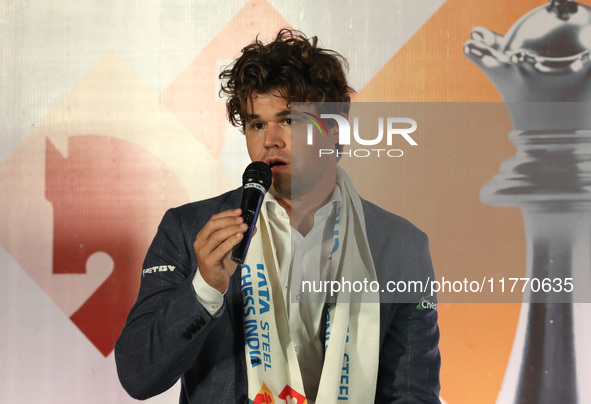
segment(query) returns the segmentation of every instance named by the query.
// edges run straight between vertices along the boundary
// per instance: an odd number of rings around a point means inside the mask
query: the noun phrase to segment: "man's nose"
[[[272,123],[267,126],[264,136],[264,146],[267,148],[277,147],[280,148],[284,147],[286,144],[285,140],[285,136],[289,136],[289,134],[280,124]]]

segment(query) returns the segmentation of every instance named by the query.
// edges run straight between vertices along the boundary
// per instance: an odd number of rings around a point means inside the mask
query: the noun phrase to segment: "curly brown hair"
[[[242,54],[218,76],[223,82],[220,93],[228,96],[226,106],[228,120],[235,126],[244,126],[244,120],[247,113],[247,102],[253,92],[267,93],[273,90],[279,92],[289,105],[293,102],[341,102],[340,110],[333,112],[349,114],[350,94],[355,91],[348,85],[346,75],[348,64],[344,57],[337,52],[319,47],[317,37],[307,38],[302,32],[289,29],[281,29],[272,43],[264,44],[257,37],[254,42],[242,49]]]

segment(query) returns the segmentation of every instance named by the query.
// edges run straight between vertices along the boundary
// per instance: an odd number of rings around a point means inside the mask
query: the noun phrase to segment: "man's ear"
[[[339,143],[339,125],[335,122],[330,128],[328,134],[329,136],[335,144]],[[338,113],[345,118],[348,119],[348,114],[344,113]]]
[[[338,143],[339,139],[339,125],[338,125],[335,123],[330,127],[328,131],[328,135],[332,142],[333,143]]]

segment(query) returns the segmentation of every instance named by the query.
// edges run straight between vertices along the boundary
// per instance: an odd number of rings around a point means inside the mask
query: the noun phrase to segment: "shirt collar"
[[[289,219],[286,210],[280,205],[275,197],[269,192],[267,192],[264,198],[263,203],[268,214],[271,220],[278,218]],[[334,189],[330,199],[326,204],[319,208],[317,212],[315,213],[315,217],[323,214],[330,213],[334,209],[339,208],[342,202],[342,197],[341,193],[340,188],[337,184]]]

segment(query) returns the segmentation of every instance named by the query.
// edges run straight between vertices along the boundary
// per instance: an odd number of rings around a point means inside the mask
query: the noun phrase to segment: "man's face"
[[[273,182],[270,190],[271,194],[278,198],[290,199],[294,196],[301,196],[309,193],[334,188],[334,177],[336,170],[336,158],[332,156],[318,156],[318,149],[323,148],[334,148],[334,144],[338,138],[338,132],[331,137],[327,136],[321,136],[315,133],[313,146],[306,144],[306,129],[298,130],[296,136],[292,138],[292,125],[305,125],[304,120],[293,119],[291,109],[277,91],[268,93],[253,93],[247,104],[247,114],[245,118],[245,134],[248,152],[252,161],[262,161],[270,166],[273,176]],[[297,185],[292,189],[292,174]],[[310,107],[310,113],[316,113],[315,108]]]

